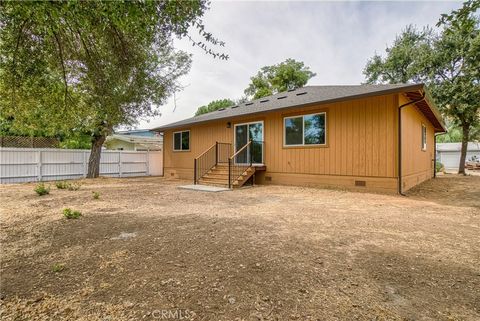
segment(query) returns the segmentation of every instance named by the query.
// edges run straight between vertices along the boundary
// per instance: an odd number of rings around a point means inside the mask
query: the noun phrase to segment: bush
[[[76,219],[83,215],[78,211],[73,211],[69,208],[65,208],[63,211],[63,215],[68,219]]]
[[[69,183],[68,190],[73,191],[79,190],[81,185],[80,183],[71,183],[70,185]]]
[[[69,188],[70,185],[71,184],[65,181],[57,181],[56,180],[55,185],[58,189],[65,189]]]
[[[93,192],[92,190],[93,198],[95,199],[99,199],[100,195],[101,194],[97,192]]]
[[[56,273],[63,271],[65,269],[65,265],[60,263],[56,263],[52,265],[52,271]]]
[[[43,182],[38,184],[37,185],[34,190],[39,196],[43,196],[44,195],[49,194],[50,190],[50,186],[46,187],[45,188],[45,184]]]
[[[440,172],[444,170],[444,165],[441,163],[437,161],[436,160],[435,167],[436,172]]]

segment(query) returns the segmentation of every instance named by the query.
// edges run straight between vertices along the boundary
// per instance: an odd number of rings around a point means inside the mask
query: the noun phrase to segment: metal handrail
[[[241,148],[234,154],[229,158],[232,160],[241,152],[250,145],[253,141],[251,140]]]
[[[197,157],[194,159],[198,159],[208,152],[213,148],[216,147],[217,143],[214,144],[209,148],[206,150],[201,154]]]
[[[216,143],[201,154],[198,157],[194,158],[194,184],[196,184],[205,174],[219,163],[219,156],[221,159],[225,159],[225,154],[227,154],[226,156],[229,160],[230,148],[231,144],[227,143],[223,143],[215,142]],[[229,148],[224,149],[226,145]]]

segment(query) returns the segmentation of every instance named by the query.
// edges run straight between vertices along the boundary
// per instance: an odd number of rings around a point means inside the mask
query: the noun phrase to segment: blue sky
[[[226,61],[221,61],[205,54],[199,49],[193,47],[185,40],[176,41],[176,47],[193,54],[193,61],[190,73],[179,80],[185,89],[176,94],[176,108],[172,97],[166,105],[159,107],[163,116],[143,121],[139,124],[139,128],[151,128],[193,116],[198,107],[216,99],[227,98],[235,99],[241,97],[251,78],[262,66],[276,64],[288,58],[304,61],[317,75],[309,81],[309,85],[359,84],[365,80],[362,71],[367,60],[376,52],[383,53],[385,48],[406,25],[413,24],[420,28],[426,25],[434,26],[442,13],[446,13],[461,6],[461,2],[408,1],[402,2],[377,1],[365,2],[301,2],[297,1],[283,2],[262,2],[245,1],[241,2],[213,2],[210,9],[203,19],[207,29],[217,37],[226,42],[226,47],[222,48],[231,58]]]

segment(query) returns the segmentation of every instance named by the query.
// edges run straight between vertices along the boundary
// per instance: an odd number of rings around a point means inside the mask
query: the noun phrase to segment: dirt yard
[[[407,197],[295,187],[263,186],[219,193],[198,192],[176,189],[181,182],[159,178],[101,179],[83,182],[79,191],[57,190],[53,184],[49,195],[38,196],[33,192],[34,184],[0,186],[1,234],[1,256],[0,319],[5,320],[284,320],[480,320],[480,177],[462,177],[448,175],[428,182],[409,192]],[[67,207],[83,212],[81,219],[67,220],[61,213]],[[93,191],[101,193],[99,200],[92,197]]]

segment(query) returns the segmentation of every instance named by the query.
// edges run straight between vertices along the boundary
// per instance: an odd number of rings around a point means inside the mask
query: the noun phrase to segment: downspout
[[[425,99],[425,92],[423,92],[421,98],[401,105],[398,108],[398,191],[400,195],[405,196],[406,196],[402,191],[402,127],[402,123],[401,112],[402,108],[406,107],[413,104],[420,102]]]
[[[437,133],[434,133],[434,148],[433,165],[433,169],[434,175],[433,173],[433,178],[436,178],[436,172],[437,154],[437,146],[436,148],[437,140]]]

